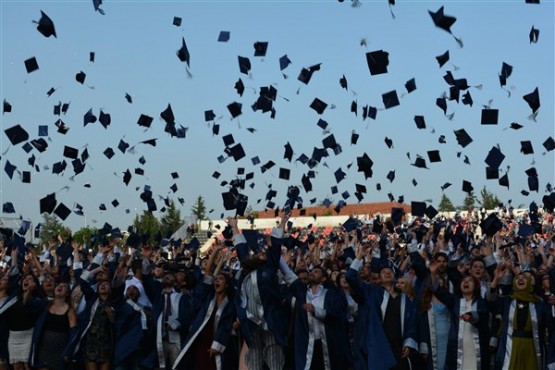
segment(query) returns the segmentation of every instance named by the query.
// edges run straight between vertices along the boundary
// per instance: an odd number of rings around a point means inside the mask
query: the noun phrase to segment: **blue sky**
[[[223,209],[220,181],[236,179],[239,166],[255,175],[243,192],[254,209],[263,209],[268,185],[277,191],[276,205],[283,206],[288,185],[299,185],[309,168],[296,160],[303,153],[310,156],[314,147],[322,147],[322,139],[333,133],[343,152],[337,156],[331,151],[315,169],[312,192],[301,191],[305,207],[313,197],[320,204],[326,197],[336,203],[344,191],[351,193],[346,203],[356,202],[355,183],[367,186],[364,202],[388,201],[388,193],[405,198],[405,202],[431,200],[437,207],[445,181],[454,184],[444,191],[455,204],[462,204],[465,194],[461,189],[463,180],[471,181],[477,194],[484,185],[506,203],[510,198],[514,205],[540,202],[547,184],[555,185],[554,151],[546,153],[541,143],[554,134],[554,1],[543,1],[538,5],[521,1],[457,2],[396,1],[393,19],[386,1],[363,1],[359,8],[352,8],[349,1],[202,1],[104,1],[105,16],[95,12],[91,1],[1,1],[1,100],[7,99],[14,110],[1,116],[2,131],[18,123],[36,140],[39,125],[49,125],[48,149],[43,153],[23,151],[22,144],[11,146],[5,134],[1,134],[2,170],[7,159],[21,171],[32,171],[32,184],[22,183],[17,171],[11,181],[3,170],[0,177],[1,203],[13,202],[17,216],[40,223],[39,200],[54,191],[58,201],[73,209],[76,203],[82,206],[87,217],[71,214],[65,222],[74,230],[86,224],[100,228],[105,221],[124,228],[147,207],[139,197],[145,184],[151,186],[159,210],[164,204],[158,196],[185,199],[182,215],[187,216],[198,194],[204,197],[212,219],[234,214]],[[448,100],[448,119],[434,101],[450,88],[443,77],[450,70],[456,79],[467,78],[474,103],[472,107]],[[65,144],[90,153],[84,172],[74,177],[71,162],[61,175],[52,174],[52,164],[62,160]],[[502,176],[509,169],[510,190],[485,177],[485,158],[492,147],[498,145],[506,157],[500,167]],[[275,119],[249,108],[257,99],[260,87],[271,85],[278,90]],[[170,102],[178,124],[188,128],[186,139],[170,138],[159,115]],[[460,49],[453,36],[434,26],[428,10],[437,11],[444,4],[445,14],[458,17],[451,30],[465,45]],[[365,53],[381,49],[389,53],[388,74],[370,75]],[[236,163],[232,157],[219,164],[217,157],[224,154],[223,135],[230,134],[243,146],[247,156]],[[31,21],[39,19],[41,9],[54,21],[58,38],[45,38]],[[101,108],[113,121],[106,130],[97,122],[83,127],[83,115],[91,108],[97,117]],[[528,118],[532,111],[521,97],[539,87],[541,104],[536,122]],[[366,153],[374,161],[373,176],[367,180],[357,171],[356,158]],[[523,197],[521,190],[529,190],[524,171],[535,166],[539,176],[539,191]],[[499,125],[480,125],[482,104],[499,110]],[[190,78],[176,54],[184,37],[190,54]],[[395,89],[402,104],[385,111],[381,95]],[[300,70],[322,62],[307,86],[296,79]],[[157,137],[157,147],[140,144],[123,154],[116,148],[121,138],[131,145]],[[504,61],[514,67],[505,90],[500,87],[498,76]],[[457,144],[453,131],[464,128],[474,140],[466,149]],[[212,124],[204,121],[204,110],[214,110],[221,134],[212,135]],[[239,72],[237,56],[249,57],[252,67],[248,76]],[[308,107],[316,97],[329,104],[322,116]],[[272,159],[277,165],[264,173],[250,161],[257,155],[263,164]],[[254,57],[254,42],[269,42],[266,57]],[[36,56],[40,69],[27,75],[23,60]],[[243,114],[233,120],[226,106],[233,102],[241,102]],[[520,140],[531,140],[535,152],[531,156],[520,153]],[[376,120],[362,118],[362,106],[378,107]],[[141,113],[155,118],[149,130],[136,124]],[[60,102],[70,104],[68,112],[60,117],[53,115],[53,107]],[[65,136],[57,132],[54,124],[59,117],[71,128]],[[283,159],[284,145],[289,141],[294,151],[292,164]],[[540,30],[539,42],[531,45],[527,36],[533,26]],[[440,150],[442,162],[429,163],[427,150]],[[419,131],[413,121],[415,115],[424,115],[427,128]],[[435,58],[449,49],[450,61],[440,68]],[[293,63],[280,72],[278,59],[286,54]],[[412,166],[418,154],[426,159],[428,170]],[[408,95],[403,84],[415,77],[417,89]],[[279,179],[279,167],[291,169],[290,181]],[[246,87],[241,98],[233,87],[240,77]],[[216,42],[221,30],[232,33],[228,43]],[[347,177],[337,185],[335,181],[334,172],[340,167]],[[26,161],[34,153],[40,172],[36,172]],[[326,134],[316,124],[320,118],[330,123]],[[128,168],[133,175],[128,187],[123,182],[123,174]],[[102,153],[111,146],[117,154],[109,161]],[[87,75],[83,86],[74,79],[81,70]],[[356,145],[349,144],[352,130],[361,135]],[[350,90],[342,89],[338,80],[345,74]],[[350,110],[353,99],[359,104],[357,117]],[[180,28],[172,25],[174,15],[183,18]],[[513,121],[525,126],[517,131],[508,128]],[[386,179],[389,170],[397,171],[393,183]],[[383,141],[386,136],[394,141],[390,150]],[[95,51],[95,63],[89,63],[89,52]],[[134,174],[135,167],[144,169],[144,176]],[[126,92],[133,97],[132,105],[124,99]],[[220,179],[211,178],[214,171],[222,173]],[[444,145],[437,141],[441,134],[447,139]],[[57,89],[49,98],[46,93],[52,87]],[[179,172],[179,179],[172,179],[171,172]],[[98,210],[100,203],[105,203],[107,211]],[[116,208],[111,203],[115,198],[121,204]],[[169,189],[176,182],[176,194]],[[331,193],[335,184],[340,192]],[[470,165],[462,162],[467,155]],[[145,166],[138,162],[144,156]]]

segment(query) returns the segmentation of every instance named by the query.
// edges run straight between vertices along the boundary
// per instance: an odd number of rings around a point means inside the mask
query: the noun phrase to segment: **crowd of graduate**
[[[285,212],[269,236],[254,230],[239,230],[236,218],[227,220],[228,226],[204,252],[192,244],[171,241],[163,246],[142,243],[135,233],[124,239],[116,229],[98,241],[95,247],[73,240],[53,239],[48,246],[32,246],[5,236],[2,246],[3,267],[0,271],[0,370],[49,369],[121,370],[142,369],[324,369],[328,370],[370,369],[555,369],[555,215],[532,205],[527,213],[516,216],[509,209],[489,215],[470,212],[465,216],[408,217],[400,220],[385,219],[366,222],[350,217],[337,232],[326,235],[293,226]]]

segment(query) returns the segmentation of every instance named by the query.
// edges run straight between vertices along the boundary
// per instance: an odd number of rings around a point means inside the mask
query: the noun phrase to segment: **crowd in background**
[[[53,238],[47,246],[28,244],[3,229],[0,277],[0,370],[49,369],[121,370],[142,369],[324,369],[328,370],[370,369],[555,369],[555,215],[532,204],[527,213],[517,217],[508,209],[488,217],[471,212],[466,215],[377,219],[369,223],[350,217],[337,232],[326,235],[292,225],[286,212],[269,235],[251,229],[239,230],[236,219],[229,219],[221,235],[213,237],[207,250],[200,250],[198,243],[167,240],[153,245],[142,243],[139,229],[124,238],[117,228],[97,238],[94,247],[87,241]]]

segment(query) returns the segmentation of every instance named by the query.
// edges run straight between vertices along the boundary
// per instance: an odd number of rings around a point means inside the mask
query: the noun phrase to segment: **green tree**
[[[183,223],[180,212],[176,207],[174,201],[170,200],[169,206],[168,206],[165,214],[160,221],[161,221],[161,227],[162,235],[168,236],[174,233]]]
[[[98,234],[98,230],[99,229],[86,226],[76,231],[73,235],[73,240],[74,240],[81,244],[85,242],[85,243],[89,243],[93,236],[97,234]]]
[[[56,216],[45,213],[43,216],[43,222],[41,223],[40,234],[40,240],[41,244],[47,244],[52,237],[57,238],[60,234],[64,240],[71,235],[71,230],[63,225],[56,217]]]
[[[482,190],[481,191],[481,199],[482,197],[481,203],[480,201],[482,207],[488,210],[489,210],[493,209],[499,205],[500,201],[498,197],[494,194],[488,191],[485,186],[484,186]]]
[[[456,210],[456,209],[451,200],[443,193],[439,204],[438,207],[438,211],[443,212],[451,212]]]
[[[475,196],[473,192],[469,192],[465,198],[463,204],[460,208],[463,210],[467,210],[474,207],[477,201],[477,197]]]
[[[145,210],[141,216],[136,215],[134,222],[134,226],[139,234],[146,235],[147,237],[147,241],[151,243],[158,239],[160,232],[160,223],[156,217],[149,211]]]
[[[191,211],[194,216],[195,216],[197,223],[201,221],[206,218],[205,217],[206,209],[203,197],[199,195],[194,205],[192,206]]]

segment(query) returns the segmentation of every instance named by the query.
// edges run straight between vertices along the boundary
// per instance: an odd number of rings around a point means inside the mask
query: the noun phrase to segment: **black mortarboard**
[[[358,135],[353,129],[351,136],[351,145],[356,145],[359,137],[359,133]]]
[[[142,175],[140,176],[144,175],[144,170],[141,168],[135,168],[134,173],[138,175]]]
[[[313,186],[311,182],[309,177],[305,174],[304,173],[301,179],[301,182],[305,191],[308,192],[312,190]]]
[[[365,179],[371,178],[373,174],[372,168],[373,164],[373,162],[369,156],[365,153],[361,157],[357,157],[357,171],[359,172],[363,172],[365,176]]]
[[[123,180],[123,181],[126,185],[126,186],[128,185],[130,181],[132,176],[128,168],[124,173]]]
[[[11,214],[16,212],[14,207],[13,203],[9,202],[5,202],[2,207],[2,212],[5,213]]]
[[[397,95],[396,90],[392,90],[392,91],[382,94],[382,100],[386,109],[388,109],[399,105],[400,103]]]
[[[346,78],[345,75],[343,75],[339,82],[340,82],[340,86],[344,89],[348,90],[348,83]]]
[[[235,161],[238,161],[244,157],[245,157],[245,153],[243,148],[241,144],[239,142],[238,144],[230,148],[230,152]]]
[[[366,193],[367,191],[366,186],[365,186],[361,184],[355,184],[356,192],[361,193]]]
[[[436,105],[441,108],[444,113],[445,114],[446,114],[447,108],[447,102],[445,97],[441,97],[436,99]]]
[[[207,122],[214,120],[216,117],[216,116],[212,110],[208,110],[204,112],[205,120]]]
[[[393,141],[390,138],[386,137],[385,137],[384,141],[387,146],[387,147],[391,149],[393,145]]]
[[[190,54],[189,52],[184,38],[182,36],[182,44],[180,49],[176,52],[177,56],[181,62],[186,62],[189,67],[190,63]]]
[[[239,56],[238,55],[238,60],[240,72],[244,74],[248,74],[251,68],[251,63],[249,59],[250,58]]]
[[[40,139],[35,139],[31,141],[31,143],[40,153],[44,152],[47,148],[48,147],[48,143],[42,138],[38,138]]]
[[[470,193],[474,191],[474,189],[472,185],[469,181],[465,180],[463,180],[462,186],[462,190],[465,192]]]
[[[30,73],[35,71],[39,69],[39,66],[35,56],[24,61],[25,66],[27,73]]]
[[[84,84],[86,78],[86,74],[82,71],[78,72],[75,77],[76,81],[82,84]]]
[[[170,103],[168,103],[168,105],[166,109],[160,113],[160,116],[168,125],[173,126],[175,123],[175,117]],[[152,121],[153,120],[149,121],[152,122]],[[149,125],[150,127],[150,122]]]
[[[57,174],[59,174],[65,170],[67,166],[67,164],[65,160],[62,161],[54,163],[53,167],[52,168],[52,173]]]
[[[395,178],[395,170],[391,170],[393,171],[389,171],[386,177],[390,182],[393,182]]]
[[[298,77],[298,80],[306,84],[308,84],[309,83],[314,72],[320,70],[320,64],[319,64],[311,66],[307,69],[303,67]]]
[[[48,38],[48,37],[53,36],[57,38],[54,24],[50,17],[47,15],[42,11],[41,12],[41,17],[39,21],[35,23],[37,23],[37,30],[43,35]]]
[[[438,213],[438,211],[431,205],[429,205],[426,209],[425,213],[426,215],[429,219],[433,219]]]
[[[427,152],[429,160],[432,163],[441,162],[441,159],[439,150],[432,150]]]
[[[338,168],[335,172],[334,174],[336,182],[339,183],[344,179],[346,178],[346,174],[343,172],[341,168]]]
[[[230,104],[227,107],[232,117],[232,118],[236,118],[238,116],[242,114],[242,104],[238,102],[234,102]]]
[[[255,42],[253,46],[255,50],[254,52],[254,56],[260,57],[264,57],[266,54],[268,46],[268,42]]]
[[[415,159],[415,161],[414,166],[420,168],[427,168],[425,159],[419,156]]]
[[[76,175],[83,172],[85,168],[85,164],[81,162],[81,160],[77,158],[71,162],[74,170],[75,174]]]
[[[527,140],[528,141],[521,141],[521,153],[525,154],[525,155],[534,153],[533,147],[531,141]]]
[[[106,205],[103,203],[102,202],[99,206],[99,210],[104,211],[108,210],[107,209]]]
[[[175,16],[173,19],[173,25],[179,27],[180,27],[182,22],[182,18],[180,17]]]
[[[498,179],[499,177],[499,170],[498,168],[486,167],[486,179]]]
[[[391,210],[391,218],[395,226],[399,225],[402,221],[402,219],[405,213],[403,208],[395,207],[394,206]]]
[[[4,130],[5,133],[8,138],[12,144],[12,145],[16,145],[20,143],[28,140],[29,138],[28,132],[21,126],[18,124],[16,125]]]
[[[387,73],[387,67],[389,63],[389,58],[388,60],[389,53],[382,50],[375,51],[366,53],[367,64],[370,71],[371,75],[375,75]]]
[[[444,7],[442,6],[435,12],[429,11],[429,13],[436,27],[440,28],[444,30],[449,33],[451,33],[450,27],[456,22],[456,17],[450,16],[446,16],[444,13]]]
[[[72,159],[77,159],[78,155],[78,149],[67,146],[64,146],[63,156]]]
[[[242,96],[244,92],[245,88],[245,87],[241,79],[239,77],[239,80],[235,83],[234,87],[239,95],[240,96]]]
[[[49,97],[57,90],[53,87],[51,87],[47,92],[47,96]]]
[[[413,78],[409,80],[405,83],[405,88],[406,88],[408,93],[410,93],[415,90],[416,90],[416,87],[415,78]]]
[[[498,116],[499,112],[498,109],[482,109],[481,120],[481,124],[484,125],[497,125],[498,121]]]
[[[555,149],[555,140],[551,137],[549,137],[543,144],[543,145],[547,151],[551,151]]]
[[[540,106],[540,102],[539,91],[537,87],[536,87],[534,91],[528,94],[523,96],[523,98],[528,104],[532,110],[533,113],[536,113]]]
[[[426,211],[426,206],[425,202],[421,202],[413,201],[411,203],[411,213],[413,216],[422,217],[423,217]]]
[[[504,62],[503,61],[501,72],[499,76],[500,84],[501,86],[505,86],[507,81],[507,79],[512,73],[513,67],[510,65]]]
[[[129,144],[127,143],[122,139],[120,139],[120,141],[118,145],[118,148],[124,155],[126,151],[129,147]]]
[[[220,42],[228,42],[230,38],[230,32],[228,31],[220,31],[217,41]]]
[[[92,107],[84,116],[83,121],[85,126],[90,123],[93,123],[97,121],[97,117],[93,114],[92,109]]]
[[[509,190],[509,181],[508,174],[506,173],[500,178],[499,178],[498,182],[500,186],[503,186],[508,188]]]
[[[327,107],[327,104],[321,100],[317,98],[315,98],[312,103],[311,102],[310,108],[314,109],[318,114],[323,114],[323,113]]]
[[[529,36],[530,44],[533,43],[537,43],[538,41],[540,30],[535,28],[536,27],[532,26]]]
[[[115,154],[112,148],[108,148],[102,153],[109,159],[111,159]]]
[[[327,148],[334,149],[338,145],[333,134],[330,134],[330,135],[323,139],[322,141],[323,147],[327,149]]]
[[[286,168],[280,168],[279,173],[279,177],[280,179],[289,180],[290,178],[290,170]]]
[[[31,183],[31,172],[29,171],[22,171],[22,179],[21,177],[22,183]]]
[[[18,167],[14,165],[9,162],[9,160],[6,160],[6,163],[4,167],[4,170],[10,179],[14,178],[13,177],[14,172],[17,168]]]
[[[438,61],[440,69],[447,61],[448,61],[450,56],[449,55],[449,50],[447,50],[444,54],[437,56],[436,59]]]
[[[480,224],[480,226],[482,230],[482,232],[488,236],[492,236],[497,232],[502,229],[503,225],[503,223],[494,213],[490,213],[487,218],[484,219]]]
[[[10,113],[12,110],[12,105],[4,99],[3,102],[3,113]]]
[[[223,135],[222,139],[224,143],[225,146],[229,146],[235,143],[235,141],[232,134],[229,134],[224,136]]]
[[[292,161],[293,151],[293,150],[289,142],[288,143],[284,145],[285,149],[284,155],[284,159],[286,159],[290,162]]]
[[[339,191],[337,186],[331,186],[331,193],[333,194],[337,194],[338,192]]]
[[[291,62],[287,55],[285,55],[281,57],[280,58],[279,60],[280,70],[284,70]]]
[[[42,214],[46,212],[47,213],[51,214],[54,210],[56,207],[57,202],[56,200],[55,193],[51,193],[40,200],[40,213]]]
[[[445,183],[443,183],[445,184],[441,186],[441,190],[443,191],[445,190],[452,185],[451,183],[447,182]]]
[[[346,232],[350,232],[354,230],[358,227],[359,223],[359,220],[355,218],[351,217],[349,217],[342,225]]]
[[[454,133],[456,137],[458,144],[462,146],[463,148],[467,146],[473,141],[472,139],[464,129],[459,129],[461,130],[455,130]]]
[[[55,105],[53,109],[53,113],[54,115],[58,115],[58,117],[61,113],[61,102],[59,102],[59,103]]]
[[[414,118],[415,123],[418,129],[425,129],[426,127],[425,120],[424,116],[422,116],[416,115]]]
[[[505,155],[501,152],[499,148],[494,146],[489,152],[487,158],[486,156],[485,162],[489,167],[493,168],[498,169],[505,157]]]
[[[326,130],[328,126],[328,122],[327,122],[324,120],[323,119],[319,119],[317,123],[317,126],[321,128],[322,130]]]
[[[528,175],[528,182],[529,190],[531,191],[535,191],[537,192],[539,188],[538,177],[537,170],[533,167],[529,169],[524,172]]]
[[[96,62],[95,61],[95,53],[96,52],[93,51],[89,52],[89,61],[92,63]]]
[[[473,102],[471,95],[469,91],[467,91],[463,96],[463,97],[462,101],[464,105],[470,105],[472,108]]]
[[[59,204],[54,211],[55,214],[63,221],[65,221],[67,217],[71,214],[71,210],[66,206],[62,203],[59,203]]]
[[[57,131],[62,134],[65,135],[69,130],[69,129],[61,119],[58,119],[55,124],[58,129]]]

